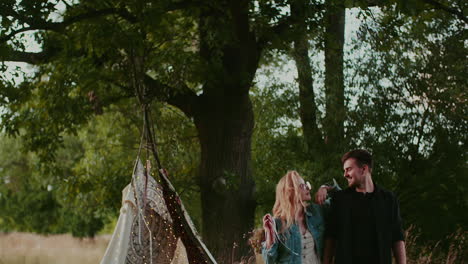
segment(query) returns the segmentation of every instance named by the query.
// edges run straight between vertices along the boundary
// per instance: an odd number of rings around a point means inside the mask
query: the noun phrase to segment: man
[[[348,182],[348,188],[334,193],[331,203],[330,213],[327,225],[324,258],[324,264],[391,264],[391,252],[393,252],[397,264],[406,264],[406,252],[398,201],[394,194],[375,184],[372,179],[372,156],[367,150],[357,149],[343,155],[342,160],[344,176]],[[320,189],[316,197],[319,203],[324,201],[323,195],[326,191],[326,187]]]

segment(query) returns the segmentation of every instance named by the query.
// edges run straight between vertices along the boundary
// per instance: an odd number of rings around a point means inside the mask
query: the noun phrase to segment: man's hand
[[[322,205],[324,204],[327,197],[328,189],[329,187],[322,185],[318,190],[315,195],[315,202],[320,205]]]
[[[323,264],[330,264],[334,263],[334,255],[336,243],[334,239],[328,238],[326,239],[325,240],[324,255],[323,260]]]
[[[405,242],[403,241],[398,241],[393,244],[393,248],[392,248],[395,259],[397,264],[406,264],[406,255]]]
[[[266,241],[266,248],[268,249],[274,244],[275,240],[274,226],[275,224],[273,218],[270,214],[266,214],[263,218],[263,227],[265,231]]]

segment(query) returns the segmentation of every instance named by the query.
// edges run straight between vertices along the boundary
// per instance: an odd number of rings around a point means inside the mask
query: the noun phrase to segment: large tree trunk
[[[247,239],[243,237],[253,228],[256,202],[254,196],[255,187],[251,170],[251,140],[254,123],[253,110],[249,96],[249,92],[259,61],[261,49],[256,42],[255,35],[249,29],[248,1],[218,1],[215,6],[205,6],[200,15],[200,54],[206,64],[204,70],[205,80],[203,90],[194,119],[199,135],[201,147],[201,158],[199,182],[201,190],[203,225],[202,223],[203,239],[220,263],[230,263],[247,253]]]
[[[256,203],[254,197],[255,184],[252,177],[251,164],[251,139],[254,122],[252,106],[247,93],[239,96],[226,96],[222,98],[208,98],[202,96],[202,109],[195,118],[195,123],[199,133],[201,152],[200,180],[203,215],[203,239],[220,263],[231,263],[231,259],[239,260],[239,256],[246,255],[247,243],[243,235],[252,230]]]
[[[335,157],[343,152],[344,140],[344,126],[345,116],[344,93],[343,53],[345,21],[345,10],[344,1],[326,0],[325,27],[325,80],[326,102],[326,116],[324,124],[325,137],[325,141],[331,157]]]
[[[305,22],[306,11],[308,8],[308,1],[294,1],[291,5],[291,15],[296,18],[298,22],[296,26],[297,33],[294,36],[293,57],[295,61],[298,74],[299,95],[300,109],[300,116],[303,129],[303,133],[307,146],[308,153],[310,154],[312,159],[315,159],[317,155],[321,153],[322,145],[322,134],[317,125],[317,109],[315,101],[315,96],[313,88],[313,80],[312,69],[309,54],[309,46],[306,21]]]

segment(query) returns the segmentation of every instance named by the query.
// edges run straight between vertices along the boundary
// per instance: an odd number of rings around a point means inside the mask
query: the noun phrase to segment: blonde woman
[[[303,178],[295,171],[290,171],[281,178],[276,187],[276,200],[273,209],[273,214],[274,218],[269,214],[265,215],[263,219],[263,227],[265,231],[266,240],[263,244],[262,249],[263,260],[268,264],[278,263],[299,264],[320,264],[322,259],[324,227],[324,216],[320,205],[312,203],[308,203],[311,199],[310,188],[310,184],[305,182]]]

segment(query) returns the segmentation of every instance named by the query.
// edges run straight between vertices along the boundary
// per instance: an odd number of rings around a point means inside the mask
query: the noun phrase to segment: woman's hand
[[[275,225],[273,218],[270,214],[266,214],[263,218],[263,227],[265,231],[266,243],[266,248],[268,249],[272,246],[275,241],[274,225]]]

